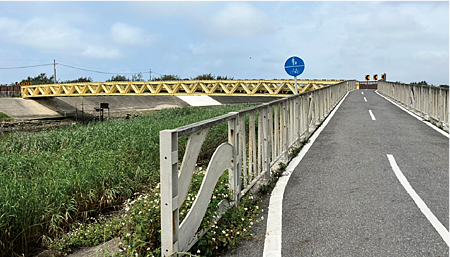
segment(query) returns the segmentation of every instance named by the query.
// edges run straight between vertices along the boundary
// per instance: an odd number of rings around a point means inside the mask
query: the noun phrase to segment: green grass
[[[243,109],[250,105],[237,105],[202,108],[193,107],[166,109],[152,115],[139,117],[131,120],[97,123],[84,126],[79,125],[36,133],[15,132],[0,139],[0,232],[0,256],[8,256],[13,254],[29,256],[36,253],[41,246],[42,241],[60,236],[76,222],[86,222],[88,217],[94,216],[112,207],[120,204],[135,193],[156,187],[159,181],[159,131],[178,127],[221,115],[233,111]],[[204,144],[205,149],[211,148],[226,140],[226,123],[214,128]],[[203,155],[208,156],[209,152],[205,150]]]
[[[11,118],[6,114],[2,112],[0,112],[0,121],[5,120],[10,120]]]

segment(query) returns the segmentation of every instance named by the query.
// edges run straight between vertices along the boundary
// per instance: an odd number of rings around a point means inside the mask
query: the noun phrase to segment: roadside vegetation
[[[12,120],[11,119],[7,114],[6,114],[2,112],[0,112],[0,121]]]
[[[0,256],[31,256],[41,251],[44,246],[53,250],[54,255],[64,255],[73,251],[78,247],[94,245],[115,237],[121,237],[125,241],[121,251],[126,256],[133,254],[144,256],[158,255],[160,238],[159,212],[159,131],[178,127],[249,107],[249,105],[211,107],[191,107],[166,109],[148,116],[142,116],[132,119],[90,124],[86,126],[77,125],[36,133],[14,132],[0,139],[0,236]],[[258,203],[256,197],[249,195],[237,210],[225,215],[230,215],[230,230],[215,231],[214,228],[207,233],[221,232],[221,236],[214,239],[202,239],[195,250],[200,251],[201,255],[213,255],[206,250],[218,239],[217,250],[233,246],[238,238],[250,236],[249,230],[242,227],[240,231],[232,226],[251,226],[259,210],[251,207]],[[212,128],[204,144],[199,159],[208,159],[214,148],[227,139],[227,127],[225,123]],[[187,214],[187,209],[194,201],[194,192],[200,185],[205,167],[199,166],[188,199],[183,207],[181,216]],[[229,198],[226,173],[217,185],[211,204],[217,204],[220,200]],[[202,225],[204,227],[214,224],[215,209],[210,208]],[[187,137],[181,137],[180,151],[182,155]],[[241,224],[232,221],[241,219]]]

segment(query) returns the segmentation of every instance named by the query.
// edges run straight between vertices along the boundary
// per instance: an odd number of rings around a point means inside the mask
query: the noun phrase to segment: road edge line
[[[266,226],[266,232],[264,246],[263,257],[281,257],[282,239],[282,205],[285,188],[292,173],[306,154],[314,142],[329,122],[341,105],[351,91],[349,90],[328,116],[323,123],[311,137],[308,143],[304,145],[299,154],[290,162],[282,176],[279,179],[271,194],[268,209],[268,216]]]

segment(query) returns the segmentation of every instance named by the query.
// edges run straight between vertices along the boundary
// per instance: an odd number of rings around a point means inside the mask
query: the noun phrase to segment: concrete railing
[[[290,149],[309,137],[310,135],[325,118],[348,91],[356,89],[356,81],[347,81],[338,84],[271,102],[241,111],[231,113],[215,118],[171,130],[160,131],[160,169],[161,191],[161,250],[162,256],[170,256],[174,253],[188,251],[206,231],[197,232],[204,216],[217,181],[224,171],[228,170],[229,182],[229,188],[233,194],[231,203],[221,202],[219,209],[223,212],[230,206],[238,204],[240,198],[246,194],[251,188],[255,188],[270,179],[271,173],[279,162],[288,162],[288,154]],[[200,150],[203,142],[212,127],[228,121],[228,142],[220,145],[211,158],[203,182],[192,207],[180,225],[179,210],[187,196]],[[190,135],[181,165],[178,159],[179,137]]]
[[[444,88],[430,86],[414,85],[381,81],[378,81],[378,91],[384,95],[401,103],[405,107],[413,111],[420,116],[427,120],[433,121],[448,131],[449,127],[449,90]]]

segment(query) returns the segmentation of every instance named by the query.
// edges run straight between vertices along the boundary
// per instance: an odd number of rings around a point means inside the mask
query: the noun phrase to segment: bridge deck
[[[278,249],[266,249],[265,256],[278,256],[277,251],[284,257],[291,256],[448,256],[450,248],[438,232],[439,227],[431,216],[435,216],[441,225],[441,231],[448,240],[449,218],[449,141],[448,136],[443,135],[384,99],[372,90],[355,90],[350,93],[293,171],[284,190],[284,198],[282,202],[282,238]],[[263,256],[264,245],[269,243],[266,239],[247,242],[225,256]],[[420,200],[412,197],[413,193],[407,191],[394,171],[388,155],[392,155],[401,172],[422,201],[428,206],[430,214],[418,207]],[[265,218],[257,230],[256,238],[263,239],[276,223],[269,222],[266,230],[267,210]],[[274,204],[268,210],[273,212]]]

